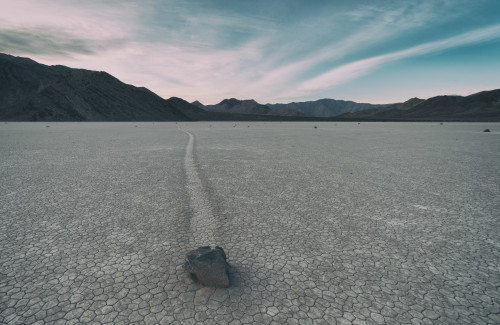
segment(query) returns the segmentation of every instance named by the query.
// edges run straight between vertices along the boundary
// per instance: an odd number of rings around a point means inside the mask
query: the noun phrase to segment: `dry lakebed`
[[[314,123],[310,122],[76,123],[0,123],[0,323],[5,324],[387,324],[500,324],[500,123]],[[195,281],[184,269],[187,252],[205,244],[223,246],[230,267],[228,288],[206,287]]]

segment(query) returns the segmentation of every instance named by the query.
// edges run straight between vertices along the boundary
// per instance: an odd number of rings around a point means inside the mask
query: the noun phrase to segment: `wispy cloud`
[[[385,64],[395,61],[407,58],[441,51],[460,46],[483,42],[494,39],[500,38],[500,25],[497,25],[465,33],[439,41],[431,42],[412,47],[407,49],[352,62],[332,69],[320,75],[303,82],[297,89],[300,93],[304,94],[319,90],[333,87],[337,85],[345,83],[364,75]]]
[[[6,0],[0,0],[0,5],[3,9],[0,13],[0,28],[4,30],[21,31],[25,30],[38,31],[43,34],[54,33],[52,37],[58,37],[59,34],[71,35],[77,39],[93,39],[98,40],[119,39],[131,34],[132,30],[137,23],[137,12],[141,10],[137,4],[131,2],[119,3],[86,1],[85,2],[52,0],[39,1],[21,0],[12,1]]]
[[[83,54],[87,55],[100,54],[106,51],[122,47],[124,43],[124,39],[117,39],[99,40],[78,38],[71,34],[52,28],[46,28],[42,30],[30,28],[21,28],[16,30],[12,29],[0,29],[0,52],[29,54],[40,55],[47,55],[59,57],[64,56],[71,56],[75,54]]]
[[[25,55],[46,64],[61,64],[73,67],[107,71],[125,82],[149,88],[164,97],[177,96],[190,100],[199,99],[205,103],[215,103],[226,97],[252,98],[266,102],[311,96],[353,80],[393,61],[484,40],[496,33],[495,28],[478,31],[416,46],[405,40],[407,35],[461,15],[469,9],[465,6],[455,5],[459,0],[426,0],[419,2],[380,1],[375,5],[340,5],[336,2],[328,2],[316,7],[312,4],[294,10],[280,1],[262,1],[250,6],[241,2],[223,6],[215,2],[170,0],[127,1],[25,0],[0,0],[0,6],[7,9],[0,12],[0,50],[14,55]],[[404,46],[411,46],[405,50],[396,51]],[[300,9],[307,9],[304,15]]]
[[[336,16],[328,14],[319,16],[316,22],[312,22],[315,26],[314,30],[321,30],[325,28],[336,29],[345,32],[347,24],[351,30],[341,37],[338,36],[326,42],[320,47],[312,47],[307,56],[281,65],[280,61],[287,61],[286,54],[272,53],[267,59],[265,72],[258,81],[250,85],[251,89],[268,97],[274,97],[274,99],[289,98],[291,93],[301,96],[304,92],[297,93],[307,75],[317,71],[324,70],[327,65],[334,65],[336,61],[343,61],[354,54],[366,51],[374,46],[385,43],[424,26],[439,18],[440,22],[451,18],[452,14],[442,19],[442,11],[449,11],[449,6],[444,6],[437,1],[412,3],[403,2],[397,6],[391,5],[362,5]],[[458,10],[454,10],[455,15],[458,15]],[[333,24],[329,21],[337,21]]]

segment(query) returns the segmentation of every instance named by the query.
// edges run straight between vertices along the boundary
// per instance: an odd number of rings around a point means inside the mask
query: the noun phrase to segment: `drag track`
[[[212,206],[208,194],[204,188],[198,173],[197,166],[195,159],[195,138],[193,134],[187,131],[183,131],[190,137],[185,150],[184,165],[184,169],[186,176],[187,184],[186,184],[190,200],[190,206],[192,210],[192,216],[190,216],[190,231],[192,235],[192,247],[212,245],[218,245],[217,236],[218,222],[214,215]]]

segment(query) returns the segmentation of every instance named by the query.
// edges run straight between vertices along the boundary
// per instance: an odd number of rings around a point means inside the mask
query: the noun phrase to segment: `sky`
[[[261,103],[285,103],[330,98],[372,103],[390,103],[401,102],[413,97],[426,98],[439,95],[468,95],[480,91],[500,88],[500,0],[421,0],[417,1],[383,0],[131,0],[0,0],[0,52],[29,58],[47,65],[65,65],[73,68],[106,71],[126,83],[146,87],[164,98],[179,97],[189,101],[198,100],[204,104],[216,104],[225,98],[254,99]]]

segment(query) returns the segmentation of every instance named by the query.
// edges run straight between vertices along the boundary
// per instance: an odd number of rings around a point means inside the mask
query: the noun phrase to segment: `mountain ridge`
[[[391,105],[375,110],[346,113],[334,117],[340,120],[410,120],[417,121],[426,120],[471,121],[500,121],[500,89],[493,89],[495,90],[483,91],[466,96],[450,95],[443,95],[432,97],[426,100],[413,98],[403,103],[399,103]]]
[[[193,102],[192,104],[205,110],[210,112],[231,113],[236,114],[259,115],[287,116],[292,117],[294,116],[299,117],[303,116],[306,117],[307,115],[297,111],[286,108],[281,109],[277,110],[273,110],[266,105],[261,104],[257,102],[253,99],[249,99],[241,100],[234,98],[223,99],[223,100],[217,104],[213,105],[204,105],[197,101]]]
[[[28,58],[18,57],[0,53],[0,120],[5,121],[348,121],[352,120],[379,121],[500,121],[500,89],[482,91],[468,96],[444,95],[426,99],[412,98],[402,103],[385,105],[362,103],[324,98],[316,101],[263,105],[252,99],[242,100],[234,98],[225,99],[215,105],[204,105],[198,101],[190,103],[181,98],[175,97],[164,99],[148,89],[127,84],[106,72],[71,68],[60,65],[47,66]],[[331,117],[332,112],[342,112]],[[318,115],[329,115],[328,119]]]
[[[358,103],[353,101],[339,100],[326,98],[315,100],[316,101],[294,102],[286,104],[282,103],[272,104],[266,104],[269,108],[274,109],[286,108],[301,112],[307,115],[317,117],[324,117],[326,118],[331,117],[348,112],[354,112],[363,110],[374,109],[386,106],[385,104],[380,104]]]
[[[122,82],[115,77],[105,72],[71,68],[59,65],[49,66],[38,63],[30,59],[10,56],[5,54],[0,54],[0,120],[11,121],[147,121],[187,121],[203,117],[205,112],[183,100],[178,100],[174,97],[166,100],[144,87],[136,87]]]

